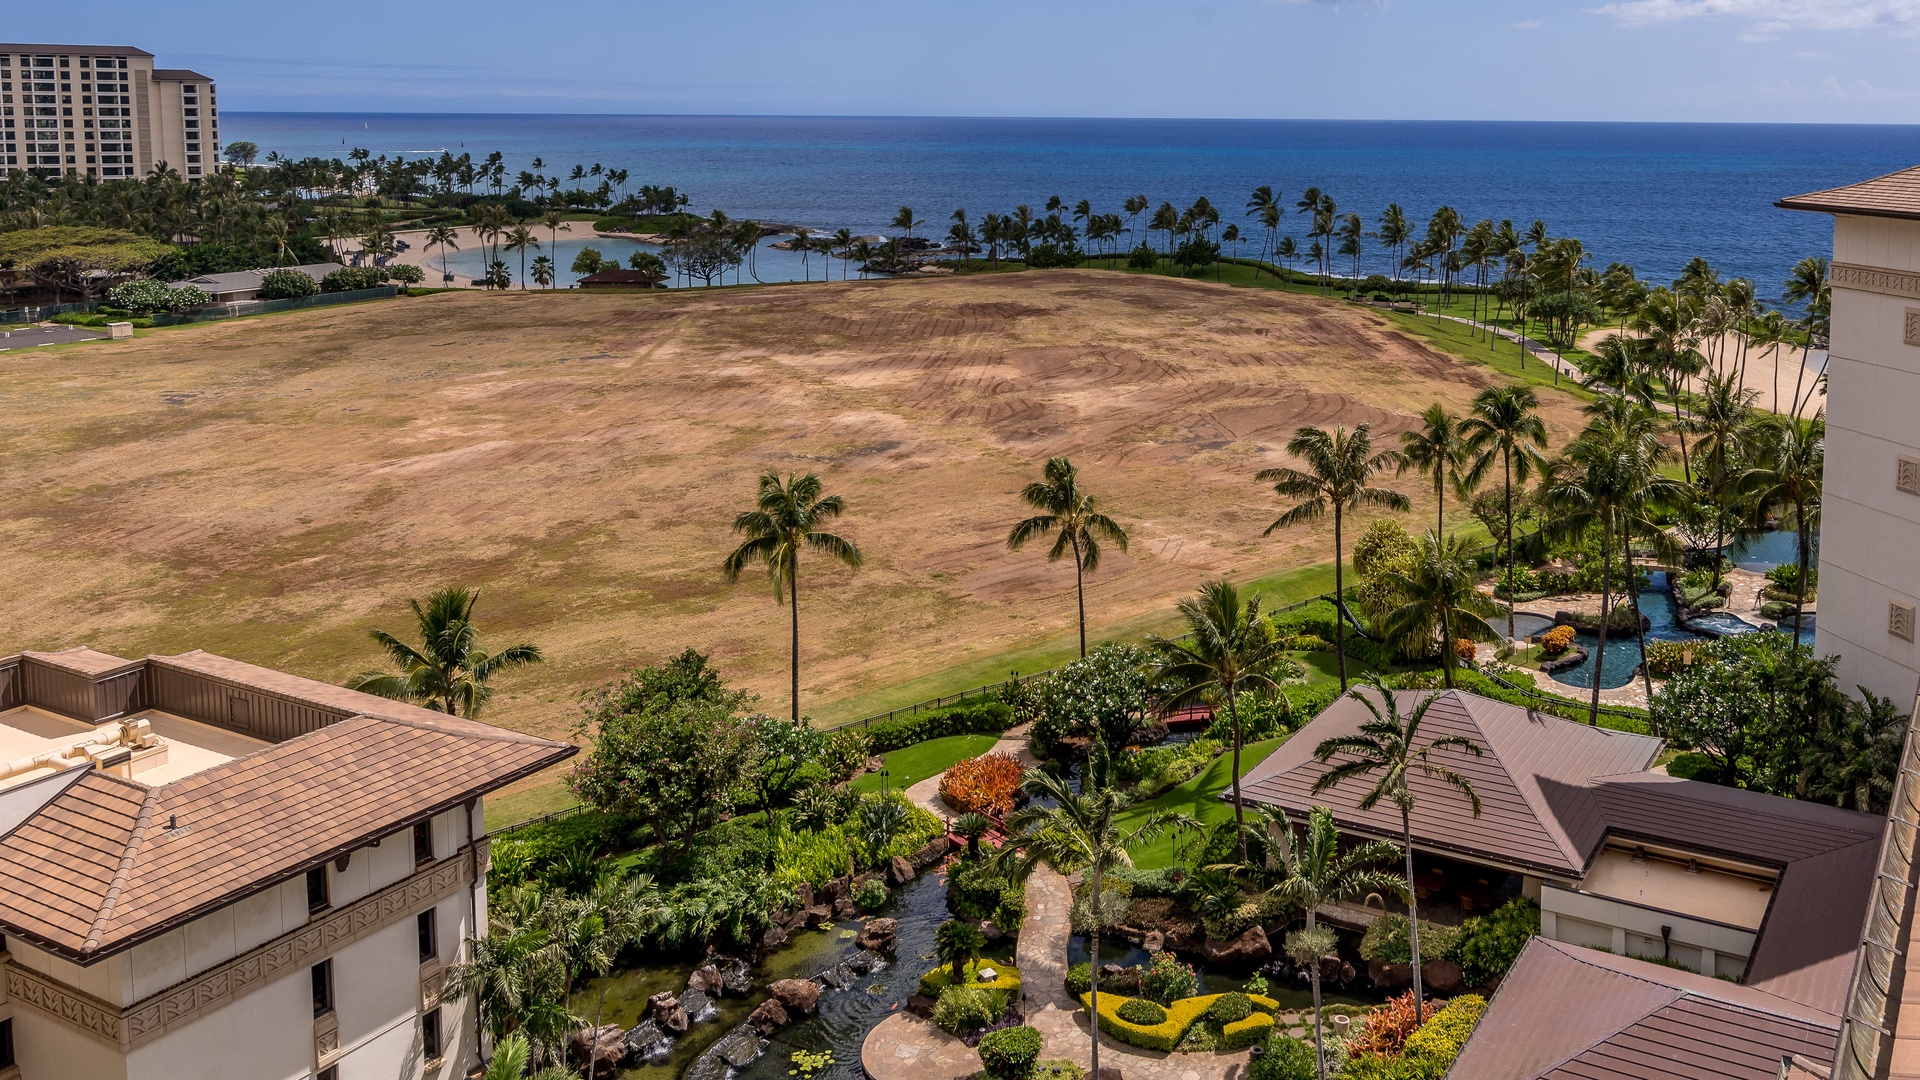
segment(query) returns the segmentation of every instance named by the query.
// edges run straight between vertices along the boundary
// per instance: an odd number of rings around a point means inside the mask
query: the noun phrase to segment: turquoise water
[[[1739,540],[1728,547],[1728,555],[1739,568],[1763,573],[1779,565],[1798,562],[1798,534],[1790,530],[1773,530],[1755,536]],[[1814,553],[1811,563],[1818,565],[1818,538],[1812,545]]]
[[[1667,588],[1666,573],[1655,572],[1651,575],[1650,588],[1638,594],[1639,611],[1648,619],[1649,627],[1645,635],[1648,640],[1701,640],[1701,636],[1681,628],[1676,621],[1677,608]],[[1605,690],[1627,685],[1642,658],[1638,634],[1630,631],[1610,632],[1600,673],[1600,686]],[[1593,685],[1595,663],[1599,660],[1597,635],[1581,630],[1576,635],[1576,646],[1587,651],[1587,657],[1580,665],[1551,674],[1553,679],[1565,685],[1589,688]],[[1617,597],[1614,604],[1622,604]]]
[[[1654,280],[1672,279],[1691,256],[1702,255],[1727,275],[1752,276],[1769,298],[1797,259],[1831,249],[1831,224],[1825,217],[1774,209],[1775,199],[1905,168],[1920,158],[1920,128],[1908,126],[1339,121],[1278,121],[260,113],[228,112],[226,134],[290,156],[344,157],[353,146],[391,157],[503,153],[509,178],[542,155],[550,172],[596,163],[629,170],[629,191],[643,184],[670,184],[691,197],[691,209],[861,234],[886,231],[899,205],[911,205],[926,223],[918,235],[944,235],[949,212],[965,206],[974,218],[1028,204],[1040,213],[1050,195],[1115,214],[1136,193],[1184,206],[1202,194],[1250,233],[1241,207],[1255,185],[1276,186],[1289,209],[1305,187],[1316,186],[1372,225],[1388,202],[1399,202],[1420,225],[1443,203],[1469,220],[1512,218],[1520,228],[1539,217],[1554,235],[1581,237],[1597,268],[1622,260]],[[1370,241],[1362,272],[1389,272],[1386,258]],[[1289,213],[1285,230],[1302,239],[1301,216]]]

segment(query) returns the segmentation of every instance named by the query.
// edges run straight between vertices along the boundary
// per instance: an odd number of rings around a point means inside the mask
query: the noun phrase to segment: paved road
[[[107,338],[110,334],[100,329],[62,326],[35,326],[11,331],[0,331],[0,352],[48,345]]]

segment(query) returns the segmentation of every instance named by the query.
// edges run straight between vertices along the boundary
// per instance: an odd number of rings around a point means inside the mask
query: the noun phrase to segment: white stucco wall
[[[1889,602],[1920,604],[1920,498],[1895,489],[1897,457],[1920,458],[1920,346],[1905,344],[1906,311],[1920,309],[1920,299],[1847,286],[1843,275],[1835,275],[1827,412],[1828,425],[1816,645],[1818,653],[1839,655],[1839,684],[1849,690],[1858,685],[1893,699],[1903,711],[1912,704],[1920,678],[1920,656],[1914,643],[1895,637],[1888,629]],[[1920,221],[1840,216],[1836,221],[1834,263],[1920,274]]]

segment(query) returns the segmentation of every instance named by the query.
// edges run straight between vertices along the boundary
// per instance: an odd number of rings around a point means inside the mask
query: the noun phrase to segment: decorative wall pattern
[[[1830,265],[1829,278],[1831,286],[1909,298],[1920,299],[1920,274],[1836,262]],[[1912,318],[1909,314],[1909,327]]]
[[[17,965],[6,964],[6,992],[75,1028],[125,1050],[140,1044],[264,984],[286,968],[308,966],[355,939],[392,924],[470,883],[466,849],[381,891],[328,914],[228,962],[120,1010]]]

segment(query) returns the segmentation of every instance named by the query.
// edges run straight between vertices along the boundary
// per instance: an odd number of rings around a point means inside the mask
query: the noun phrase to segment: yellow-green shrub
[[[1018,999],[1022,983],[1020,971],[1012,965],[988,960],[975,960],[965,964],[963,971],[967,985],[976,985],[995,994],[999,998],[1002,1009]],[[926,996],[938,1000],[942,991],[952,984],[950,965],[943,964],[922,976],[919,982],[920,992]],[[977,972],[981,966],[995,970],[996,979],[989,983],[978,983]]]
[[[1166,1020],[1154,1025],[1133,1024],[1117,1015],[1122,1004],[1133,999],[1123,995],[1102,991],[1099,1002],[1101,1029],[1119,1040],[1145,1049],[1170,1051],[1179,1044],[1193,1024],[1203,1018],[1222,995],[1209,995],[1179,999],[1165,1006]],[[1272,1013],[1278,1009],[1278,1002],[1270,997],[1248,994],[1247,998],[1257,1011],[1245,1019],[1225,1026],[1229,1047],[1239,1048],[1263,1041],[1273,1026]],[[1250,1032],[1257,1028],[1258,1032],[1243,1042],[1233,1041],[1233,1032],[1243,1029]],[[1083,1006],[1087,1005],[1091,994],[1079,994]]]
[[[1437,1077],[1443,1075],[1460,1052],[1486,1008],[1487,1001],[1479,995],[1464,995],[1454,999],[1428,1019],[1407,1039],[1403,1052],[1404,1061],[1421,1065],[1421,1072]]]
[[[1255,1012],[1244,1019],[1223,1025],[1223,1043],[1225,1048],[1237,1050],[1264,1043],[1274,1030],[1275,1024],[1273,1016],[1266,1013]]]

